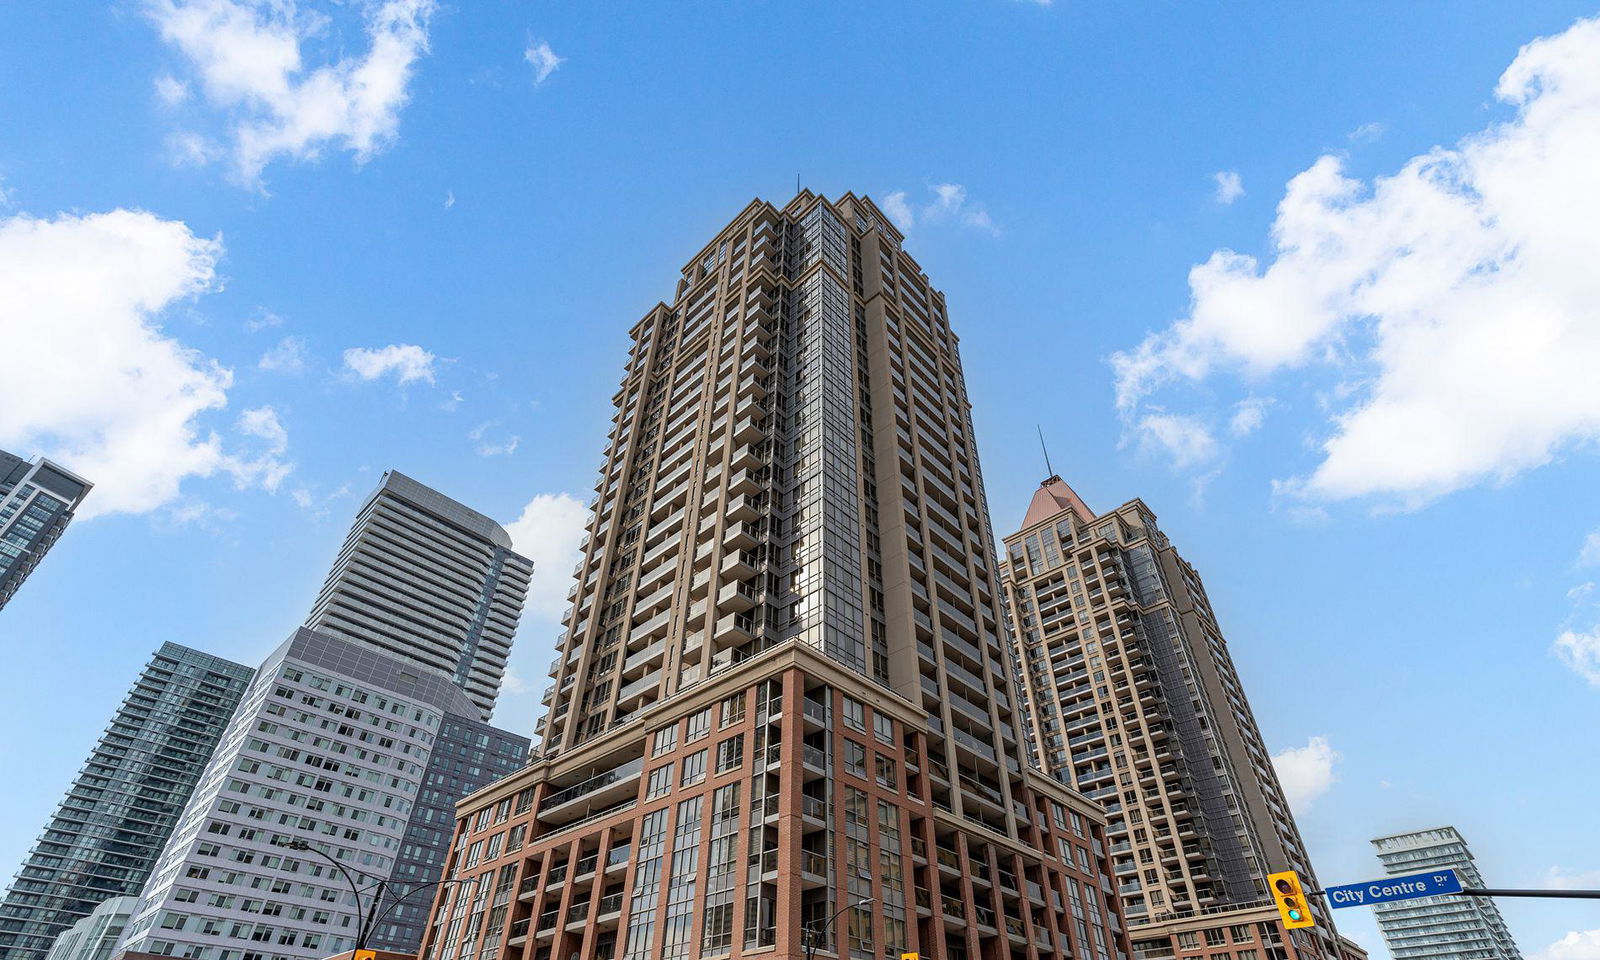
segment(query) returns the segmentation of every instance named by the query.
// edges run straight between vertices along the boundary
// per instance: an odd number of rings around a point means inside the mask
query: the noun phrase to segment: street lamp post
[[[838,917],[849,910],[871,904],[877,900],[874,896],[853,902],[838,910],[819,927],[808,925],[802,928],[803,947],[805,952],[806,960],[814,960],[818,944]]]
[[[296,839],[280,845],[288,849],[316,854],[326,860],[343,875],[350,887],[355,904],[358,921],[358,926],[353,950],[365,950],[368,942],[379,923],[410,897],[424,889],[435,888],[462,881],[461,878],[444,879],[420,884],[392,899],[387,908],[379,913],[385,894],[390,890],[386,880],[378,880],[369,890],[374,894],[363,910],[362,891],[349,871],[333,857],[312,846],[306,841]]]

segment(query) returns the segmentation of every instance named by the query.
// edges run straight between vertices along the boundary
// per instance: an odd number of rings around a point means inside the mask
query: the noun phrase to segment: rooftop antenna
[[[1046,444],[1042,432],[1042,426],[1036,424],[1036,429],[1038,432],[1041,448],[1047,467],[1047,478],[1053,478],[1056,476],[1051,465]]]

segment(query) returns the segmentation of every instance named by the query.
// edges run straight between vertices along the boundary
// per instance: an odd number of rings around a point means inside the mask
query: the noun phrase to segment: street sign
[[[1380,903],[1457,893],[1463,889],[1454,869],[1445,869],[1404,876],[1386,878],[1371,882],[1325,888],[1324,892],[1332,908],[1364,906]]]

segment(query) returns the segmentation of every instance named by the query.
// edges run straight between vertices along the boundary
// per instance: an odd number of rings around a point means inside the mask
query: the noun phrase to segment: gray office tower
[[[530,741],[483,722],[495,702],[532,567],[495,522],[392,470],[359,514],[305,628],[299,629],[263,663],[139,899],[119,950],[205,960],[316,960],[354,947],[359,918],[354,899],[329,856],[369,886],[383,879],[391,884],[369,947],[415,953],[453,829],[455,804],[463,796],[524,765]],[[300,839],[314,850],[295,852],[284,845]]]
[[[1494,902],[1491,898],[1449,895],[1375,905],[1373,909],[1393,960],[1521,960],[1521,954]],[[1372,841],[1389,876],[1402,876],[1444,868],[1454,869],[1463,887],[1486,887],[1463,837],[1454,827],[1443,827],[1377,838]]]
[[[532,571],[532,561],[512,551],[508,533],[493,520],[396,471],[388,471],[360,511],[305,626],[353,641],[445,673],[464,689],[486,721],[493,710]]]
[[[60,535],[93,485],[49,460],[39,458],[31,463],[0,449],[0,610],[4,607]]]
[[[57,936],[96,909],[104,900],[140,892],[253,674],[248,667],[167,642],[146,665],[22,867],[0,906],[0,959],[33,960],[44,957]]]

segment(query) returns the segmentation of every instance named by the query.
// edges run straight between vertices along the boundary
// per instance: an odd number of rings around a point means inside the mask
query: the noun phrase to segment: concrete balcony
[[[720,613],[735,613],[749,610],[757,604],[758,590],[746,581],[725,582],[718,592],[716,608]]]

